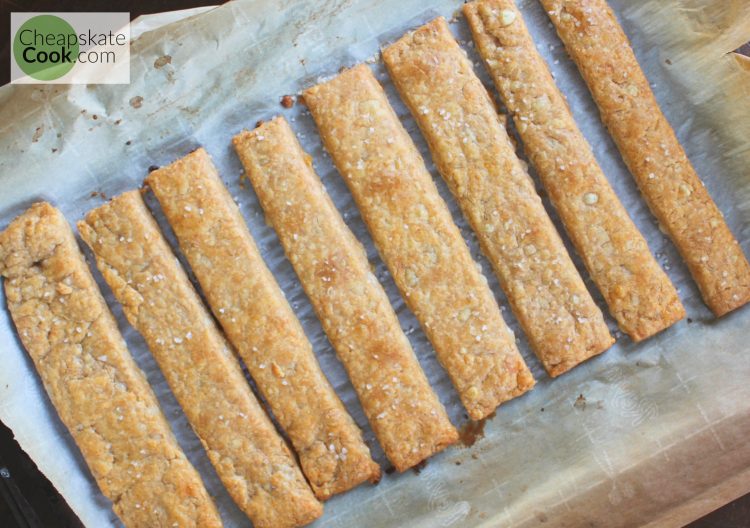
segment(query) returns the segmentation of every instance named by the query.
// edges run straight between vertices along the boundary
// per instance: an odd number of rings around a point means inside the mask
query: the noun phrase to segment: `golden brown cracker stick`
[[[330,340],[347,371],[370,423],[388,458],[399,472],[411,467],[457,440],[457,433],[428,382],[395,315],[382,288],[372,273],[362,246],[349,230],[331,201],[288,125],[282,118],[276,118],[249,132],[244,132],[235,137],[234,144],[269,221],[273,226]]]
[[[439,18],[406,35],[383,51],[383,58],[399,92],[414,116],[427,141],[436,165],[458,202],[495,270],[508,299],[534,350],[550,374],[556,376],[608,348],[613,342],[600,311],[593,301],[544,208],[531,180],[514,151],[485,88],[474,73],[471,64],[456,42],[443,18]]]
[[[696,173],[659,106],[623,31],[605,0],[540,0],[571,57],[577,65],[599,108],[602,120],[608,128],[649,207],[684,259],[707,305],[718,317],[750,302],[750,265],[716,205]]]
[[[220,478],[236,503],[258,527],[301,526],[322,515],[322,506],[315,498],[287,446],[256,399],[242,373],[238,362],[190,283],[142,200],[139,191],[131,191],[88,213],[78,225],[82,237],[95,254],[98,267],[123,308],[128,321],[142,334],[196,434],[201,440]]]
[[[221,527],[220,517],[198,474],[184,455],[162,413],[147,381],[129,353],[113,317],[99,291],[79,249],[70,226],[59,211],[47,203],[37,203],[13,221],[0,235],[0,273],[4,278],[8,307],[23,345],[30,355],[54,406],[79,447],[103,494],[113,501],[113,509],[125,526],[184,527]]]
[[[204,149],[199,149],[185,157],[150,174],[146,181],[157,197],[201,286],[214,314],[242,359],[298,454],[301,466],[317,497],[323,499],[347,490],[367,480],[378,481],[381,469],[373,460],[359,430],[320,369],[307,337],[259,252],[237,207]]]
[[[668,327],[683,317],[685,313],[674,287],[651,254],[647,244],[604,176],[586,140],[578,128],[544,61],[535,46],[519,11],[512,0],[479,0],[464,5],[463,9],[479,52],[505,105],[513,116],[526,152],[540,177],[573,243],[622,330],[637,342]]]
[[[480,419],[492,413],[499,404],[529,390],[535,381],[520,355],[485,279],[479,271],[414,145],[393,111],[380,85],[367,66],[361,65],[342,73],[332,80],[305,90],[305,99],[329,153],[352,193],[378,249],[407,303],[420,322],[472,419]]]

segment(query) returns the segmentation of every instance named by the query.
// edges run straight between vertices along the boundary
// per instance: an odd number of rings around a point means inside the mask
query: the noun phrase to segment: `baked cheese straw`
[[[498,405],[529,390],[535,382],[516,347],[514,337],[506,325],[491,291],[473,259],[416,148],[389,104],[383,90],[369,69],[364,64],[343,72],[331,81],[306,89],[304,96],[328,151],[351,191],[382,257],[407,303],[418,319],[435,350],[437,357],[449,375],[470,417],[476,421],[493,413]]]
[[[89,212],[78,225],[82,237],[95,254],[98,267],[123,308],[128,321],[142,334],[160,367],[171,389],[204,447],[220,478],[236,503],[248,516],[256,527],[294,527],[307,524],[322,514],[322,505],[316,500],[287,446],[256,399],[242,373],[238,362],[190,283],[145,205],[138,190],[119,195],[106,204]]]
[[[750,265],[733,235],[691,164],[668,122],[661,111],[645,76],[638,63],[627,38],[605,0],[541,0],[569,54],[577,65],[599,108],[602,119],[616,143],[641,192],[664,232],[670,237],[685,261],[708,306],[718,317],[750,302]]]
[[[233,346],[238,352],[298,454],[301,466],[318,499],[324,499],[347,490],[367,480],[378,481],[381,469],[373,460],[359,430],[320,369],[308,339],[271,273],[266,266],[237,206],[221,180],[206,151],[199,149],[168,166],[150,173],[146,181],[158,199],[198,280],[212,310]]]
[[[674,286],[653,257],[647,244],[614,192],[600,168],[586,140],[578,128],[544,61],[535,46],[519,11],[512,0],[479,0],[464,5],[463,9],[479,52],[491,75],[505,105],[512,114],[527,154],[535,167],[577,250],[622,330],[635,341],[645,339],[662,330],[684,317],[685,313]]]
[[[452,36],[444,18],[439,18],[406,35],[383,51],[384,60],[396,87],[417,121],[430,148],[435,163],[476,234],[484,252],[493,266],[510,303],[530,342],[531,346],[551,376],[556,376],[608,348],[613,342],[600,311],[593,301],[535,191],[533,183],[516,155],[489,95],[473,70],[471,64]]]
[[[432,390],[415,356],[384,291],[373,275],[363,248],[349,230],[330,199],[285,120],[277,118],[250,132],[245,131],[234,138],[234,144],[247,174],[255,189],[268,220],[273,226],[331,342],[348,373],[367,417],[387,456],[397,470],[404,471],[456,441],[458,436],[438,398]]]
[[[30,355],[57,412],[73,437],[103,494],[113,502],[113,509],[126,527],[221,527],[220,517],[198,474],[182,452],[144,376],[130,355],[116,324],[85,262],[69,225],[60,212],[47,203],[37,203],[16,219],[0,235],[0,273],[3,277],[8,307],[22,343]]]

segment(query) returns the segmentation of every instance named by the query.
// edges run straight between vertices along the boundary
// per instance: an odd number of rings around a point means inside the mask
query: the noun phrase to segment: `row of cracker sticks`
[[[322,515],[321,501],[381,476],[361,433],[325,377],[300,324],[264,262],[237,207],[205,151],[200,149],[149,175],[146,182],[156,196],[208,303],[205,308],[137,190],[125,193],[89,213],[77,226],[130,323],[141,333],[230,495],[256,526],[302,526]],[[179,447],[146,380],[132,358],[60,211],[41,202],[13,221],[0,236],[0,263],[11,316],[55,407],[77,443],[102,490],[126,526],[221,526],[221,519],[200,478]],[[330,156],[350,190],[377,247],[405,301],[417,317],[472,420],[485,418],[500,404],[533,388],[534,382],[497,305],[420,156],[370,69],[361,64],[303,93]],[[476,235],[536,355],[552,377],[607,349],[614,341],[515,152],[490,97],[441,17],[407,34],[382,52],[386,68],[426,139],[436,165]],[[277,117],[235,137],[234,145],[265,212],[356,392],[375,435],[395,468],[402,472],[457,441],[457,432],[429,383],[361,246],[338,213],[286,120]],[[478,0],[463,7],[478,50],[577,252],[622,330],[637,342],[669,327],[686,315],[676,292],[600,169],[512,0]],[[622,30],[604,0],[541,0],[589,87],[612,134],[651,209],[683,255],[709,307],[719,316],[750,301],[750,266],[663,117]],[[297,455],[299,464],[245,381],[235,354],[242,360]]]

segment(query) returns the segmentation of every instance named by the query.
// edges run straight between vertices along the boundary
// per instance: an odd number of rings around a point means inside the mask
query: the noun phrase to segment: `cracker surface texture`
[[[22,343],[33,361],[52,403],[74,439],[103,494],[113,502],[113,509],[126,527],[221,527],[220,517],[198,474],[180,448],[144,375],[133,359],[79,249],[71,228],[61,213],[48,203],[37,203],[13,221],[0,236],[0,273],[3,277],[8,307]]]
[[[323,139],[326,148],[353,195],[364,220],[383,259],[410,309],[414,312],[472,419],[480,419],[494,412],[498,405],[529,390],[535,383],[516,346],[514,337],[504,322],[495,299],[452,218],[416,148],[391,107],[380,84],[366,65],[359,65],[340,74],[332,80],[305,90],[304,97]]]
[[[78,225],[82,237],[95,254],[98,268],[120,303],[129,322],[142,334],[193,429],[203,445],[221,480],[238,506],[246,513],[256,527],[293,527],[307,524],[322,514],[322,507],[306,482],[292,454],[252,392],[230,347],[207,311],[145,205],[139,191],[130,191],[89,212]]]
[[[249,132],[244,132],[235,137],[234,143],[247,175],[255,189],[268,220],[273,226],[331,343],[348,374],[364,411],[386,455],[397,470],[404,471],[456,441],[458,436],[420,366],[383,289],[371,271],[364,249],[345,224],[332,202],[289,126],[283,118],[276,118]]]
[[[383,58],[397,89],[416,120],[428,144],[436,165],[477,236],[481,247],[494,269],[513,309],[533,349],[551,376],[559,375],[585,360],[606,350],[613,342],[599,309],[593,301],[519,159],[516,154],[487,91],[473,71],[472,65],[458,45],[443,18],[438,18],[406,35],[383,51]]]
[[[287,434],[299,458],[302,469],[318,498],[324,499],[347,490],[367,480],[378,481],[381,469],[373,460],[359,430],[321,370],[307,337],[270,271],[265,264],[238,208],[219,176],[207,152],[201,148],[165,167],[150,173],[146,181],[157,197],[167,218],[216,318],[244,362],[257,386],[270,406],[276,419]]]
[[[750,301],[750,265],[716,205],[705,188],[657,103],[648,81],[639,65],[626,35],[605,0],[540,0],[571,57],[577,65],[599,108],[602,119],[616,143],[643,196],[664,232],[671,238],[687,265],[708,307],[719,317]]]
[[[643,340],[668,327],[684,317],[685,312],[674,287],[651,253],[646,242],[614,192],[598,164],[585,138],[578,128],[563,96],[557,87],[544,60],[539,53],[513,0],[480,0],[464,5],[463,9],[479,52],[506,107],[511,113],[525,149],[585,266],[602,294],[620,328],[635,341]]]

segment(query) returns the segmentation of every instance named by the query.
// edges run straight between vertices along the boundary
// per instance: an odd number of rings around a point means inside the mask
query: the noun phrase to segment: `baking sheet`
[[[420,473],[385,474],[379,486],[364,486],[326,502],[326,514],[314,526],[583,526],[679,525],[750,489],[750,361],[747,357],[750,307],[714,321],[673,248],[659,231],[599,121],[593,102],[536,0],[518,1],[540,51],[545,56],[609,179],[679,291],[690,318],[637,347],[617,331],[618,343],[610,351],[552,382],[543,371],[509,310],[504,313],[539,384],[531,393],[502,406],[473,447],[454,447],[430,459]],[[109,196],[140,186],[149,167],[166,164],[201,145],[209,151],[242,211],[266,259],[309,335],[323,368],[367,438],[379,463],[389,466],[271,228],[266,226],[255,195],[241,180],[241,166],[229,143],[235,133],[279,113],[288,117],[340,211],[365,246],[421,362],[456,425],[467,423],[459,401],[412,314],[407,310],[377,254],[349,194],[320,145],[311,118],[301,105],[285,110],[278,100],[337,72],[339,68],[368,59],[424,157],[502,307],[508,304],[451,196],[435,171],[425,144],[377,60],[378,48],[438,14],[451,18],[460,9],[461,1],[378,0],[281,1],[277,3],[235,1],[182,20],[152,18],[133,46],[130,86],[7,86],[0,89],[0,221],[2,227],[35,200],[46,199],[59,206],[72,223],[104,200],[93,191]],[[750,38],[750,5],[741,0],[611,0],[667,116],[746,253],[750,252],[750,104],[750,71],[729,53]],[[4,310],[0,310],[0,417],[87,526],[105,527],[119,524],[49,402]],[[146,373],[182,445],[215,497],[227,526],[250,526],[222,487],[141,338],[128,326],[110,291],[94,271],[135,357]],[[476,62],[465,22],[459,17],[451,27]],[[170,233],[154,199],[148,201],[164,229]],[[478,61],[476,71],[491,86]],[[587,279],[600,307],[604,302]]]

